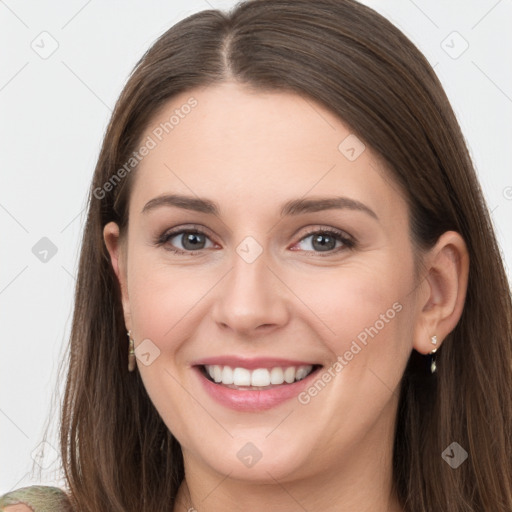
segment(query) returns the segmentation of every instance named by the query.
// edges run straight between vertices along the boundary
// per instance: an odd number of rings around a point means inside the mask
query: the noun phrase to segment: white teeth
[[[233,370],[233,384],[237,386],[251,386],[251,372],[244,368],[240,368],[238,367]]]
[[[272,369],[270,373],[270,380],[271,384],[276,385],[282,384],[284,381],[284,377],[282,368],[278,367],[272,368]]]
[[[295,379],[297,380],[301,380],[305,378],[308,374],[307,369],[304,367],[299,367],[296,372]]]
[[[227,385],[243,386],[264,387],[272,385],[279,385],[285,382],[289,384],[303,379],[309,375],[313,369],[313,365],[308,365],[296,367],[275,367],[271,369],[263,368],[259,368],[251,371],[245,368],[238,367],[234,368],[228,366],[212,365],[205,366],[207,372],[216,383],[221,383]]]
[[[213,370],[214,376],[213,374],[214,381],[218,383],[222,381],[222,370],[220,366],[214,366]]]
[[[295,379],[295,368],[293,367],[288,367],[284,372],[284,380],[288,383],[293,383]]]
[[[222,379],[221,379],[224,384],[233,384],[233,371],[230,367],[226,366],[225,365],[222,371]]]
[[[266,369],[257,369],[252,372],[251,379],[251,385],[261,387],[270,385],[270,372]]]

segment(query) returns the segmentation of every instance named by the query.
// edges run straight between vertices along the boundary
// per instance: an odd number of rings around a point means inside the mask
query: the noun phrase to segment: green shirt
[[[0,511],[3,511],[5,506],[20,504],[24,504],[28,506],[35,512],[73,512],[68,497],[64,491],[56,487],[35,485],[17,489],[0,496]]]

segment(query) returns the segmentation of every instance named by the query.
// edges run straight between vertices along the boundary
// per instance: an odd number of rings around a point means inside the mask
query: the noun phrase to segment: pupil
[[[321,234],[314,237],[313,242],[313,246],[314,248],[319,248],[321,252],[322,251],[330,250],[335,248],[335,239],[331,236],[327,234]],[[322,239],[327,239],[327,242],[322,242]],[[319,244],[318,247],[315,246],[316,241]]]
[[[202,241],[203,244],[205,240],[201,241],[200,238],[204,235],[192,233],[189,233],[184,235],[184,241],[183,246],[187,249],[197,249],[199,244],[200,246]],[[188,247],[187,248],[187,244],[192,244]],[[198,247],[201,248],[203,247]]]

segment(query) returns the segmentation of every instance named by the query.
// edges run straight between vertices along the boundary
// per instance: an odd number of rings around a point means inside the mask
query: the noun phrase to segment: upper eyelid
[[[182,234],[186,232],[198,232],[207,236],[212,239],[211,231],[207,228],[203,226],[195,225],[190,225],[192,226],[187,226],[174,228],[166,230],[162,233],[161,238],[170,238]]]

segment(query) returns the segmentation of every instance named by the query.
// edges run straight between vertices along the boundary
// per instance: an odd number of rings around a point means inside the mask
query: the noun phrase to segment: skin
[[[140,162],[130,199],[128,231],[121,238],[115,222],[104,226],[104,239],[121,287],[126,327],[131,330],[136,347],[147,338],[161,351],[148,367],[137,360],[137,366],[152,402],[183,448],[187,482],[194,507],[201,512],[239,510],[240,503],[247,512],[269,509],[278,511],[402,511],[391,489],[392,446],[400,380],[412,349],[426,355],[432,349],[431,336],[437,335],[438,347],[459,321],[465,297],[469,262],[466,246],[457,232],[446,232],[431,251],[419,255],[424,267],[416,276],[413,244],[409,236],[408,210],[404,197],[376,153],[367,147],[355,161],[349,161],[337,148],[351,132],[349,127],[323,106],[289,92],[262,93],[230,82],[192,90],[173,98],[148,126],[144,138],[193,95],[199,104]],[[293,399],[265,412],[237,412],[212,401],[190,366],[201,357],[231,354],[248,357],[271,356],[318,362],[327,368],[350,348],[352,341],[397,302],[403,307],[306,406]],[[281,205],[291,199],[329,197],[338,195],[358,200],[376,213],[378,220],[358,209],[333,209],[280,218]],[[164,205],[141,214],[146,202],[168,192],[210,199],[219,204],[219,216]],[[173,227],[192,230],[194,223],[208,232],[202,250],[184,255],[171,252],[169,247],[189,248],[178,234],[161,246],[153,240]],[[353,249],[338,241],[324,253],[307,230],[339,229],[357,240]],[[235,250],[248,235],[256,239],[263,253],[249,264]],[[250,469],[237,458],[237,452],[250,441],[263,455]],[[192,507],[182,484],[175,511]]]

